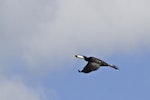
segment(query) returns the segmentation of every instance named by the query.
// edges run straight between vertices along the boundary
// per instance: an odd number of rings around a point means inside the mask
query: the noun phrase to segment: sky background
[[[150,100],[150,94],[150,51],[150,0],[73,0],[18,0],[0,0],[0,100],[111,100]],[[86,56],[95,56],[111,64],[117,65],[121,71],[117,71],[111,68],[102,67],[97,71],[87,74],[79,73],[76,71],[83,68],[87,63],[74,57],[75,54],[82,54]]]

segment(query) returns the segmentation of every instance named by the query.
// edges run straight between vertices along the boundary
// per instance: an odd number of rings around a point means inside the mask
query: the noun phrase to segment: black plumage
[[[98,70],[101,66],[108,66],[113,68],[117,70],[119,70],[119,68],[117,66],[109,64],[105,62],[104,61],[94,57],[88,57],[81,55],[75,55],[75,57],[83,59],[88,62],[86,66],[81,70],[83,71],[77,70],[80,72],[87,73]]]

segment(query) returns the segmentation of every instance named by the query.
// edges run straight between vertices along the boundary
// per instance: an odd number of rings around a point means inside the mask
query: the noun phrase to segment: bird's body
[[[119,69],[117,66],[109,64],[105,62],[104,61],[94,57],[88,57],[80,55],[75,55],[75,57],[83,59],[88,62],[86,66],[84,67],[82,71],[78,70],[79,72],[88,73],[92,71],[96,71],[97,70],[102,66],[108,66],[113,68],[117,70]]]

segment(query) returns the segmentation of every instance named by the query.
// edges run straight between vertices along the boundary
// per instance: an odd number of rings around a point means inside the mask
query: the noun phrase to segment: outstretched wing
[[[100,67],[99,64],[98,64],[94,62],[91,62],[87,63],[87,64],[83,69],[81,72],[88,73],[92,71],[94,71],[98,69]]]

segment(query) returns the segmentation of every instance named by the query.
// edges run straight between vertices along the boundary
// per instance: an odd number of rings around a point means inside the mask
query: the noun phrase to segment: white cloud
[[[103,1],[95,0],[92,1],[88,0],[76,0],[72,1],[66,0],[49,1],[25,0],[27,1],[21,0],[22,1],[14,0],[5,0],[1,1],[0,32],[0,49],[1,58],[0,66],[9,66],[16,66],[18,59],[24,66],[28,66],[25,68],[32,71],[47,71],[58,68],[62,67],[62,63],[70,59],[73,54],[78,53],[96,53],[100,52],[103,54],[109,54],[117,52],[131,52],[135,51],[141,47],[145,46],[147,49],[150,42],[148,38],[150,36],[149,31],[150,22],[149,1],[147,0],[113,0],[115,1],[107,0],[101,0]],[[1,67],[1,69],[6,69],[3,67]]]
[[[42,1],[36,0],[1,0],[0,3],[0,56],[0,76],[12,75],[12,74],[16,73],[22,76],[27,73],[29,78],[30,76],[29,72],[34,73],[35,71],[37,77],[55,69],[59,69],[64,68],[63,64],[73,61],[72,55],[77,53],[90,54],[94,54],[107,55],[119,52],[124,53],[130,53],[142,50],[143,49],[150,49],[149,42],[150,44],[150,28],[149,30],[150,22],[150,1],[148,0],[105,0],[72,0],[74,1],[66,0],[46,0]],[[57,100],[57,93],[51,89],[45,91],[41,88],[34,88],[27,85],[21,79],[17,80],[5,78],[6,79],[0,80],[0,100],[41,100],[49,98],[53,100]]]
[[[32,87],[28,86],[19,79],[12,79],[4,78],[0,80],[0,99],[3,100],[47,100],[45,95],[41,89],[39,92],[39,89],[36,89]]]

